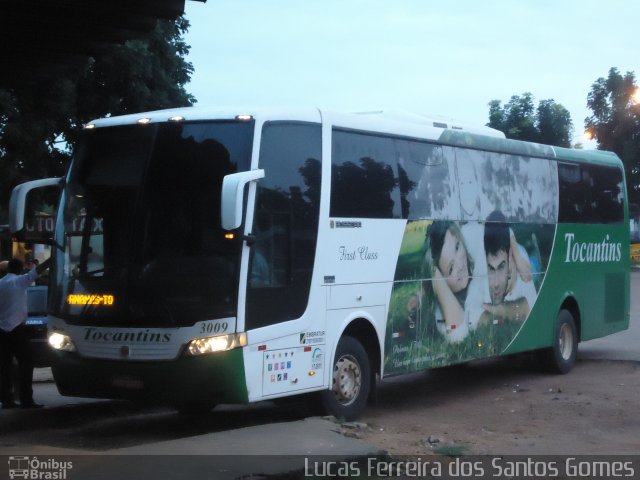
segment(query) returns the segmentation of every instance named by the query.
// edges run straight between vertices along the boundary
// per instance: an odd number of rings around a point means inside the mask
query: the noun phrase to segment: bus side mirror
[[[46,179],[36,180],[17,185],[13,190],[10,198],[9,211],[9,225],[10,233],[14,234],[24,229],[25,218],[26,198],[28,193],[32,190],[45,187],[57,186],[62,187],[63,183],[63,178],[50,178]]]
[[[242,219],[244,192],[244,188],[246,184],[264,178],[265,174],[264,169],[257,169],[228,175],[224,177],[222,186],[221,201],[221,218],[222,228],[226,230],[233,230],[239,227],[242,223]]]

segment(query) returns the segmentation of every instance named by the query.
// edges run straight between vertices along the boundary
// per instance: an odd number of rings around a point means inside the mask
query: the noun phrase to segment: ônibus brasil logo
[[[10,456],[8,460],[9,478],[14,479],[22,478],[22,479],[45,480],[67,480],[67,471],[73,468],[71,461],[61,461],[51,458],[44,460],[38,459],[38,457],[20,456]]]

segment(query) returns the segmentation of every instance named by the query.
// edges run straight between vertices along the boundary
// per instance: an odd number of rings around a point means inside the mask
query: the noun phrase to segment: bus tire
[[[559,313],[556,322],[554,333],[554,343],[551,347],[542,351],[544,362],[547,370],[553,373],[564,374],[568,373],[572,368],[576,362],[578,346],[577,330],[573,316],[568,310],[563,309]]]
[[[326,413],[334,416],[339,419],[352,420],[359,416],[365,407],[371,388],[371,370],[369,358],[365,350],[359,341],[349,336],[343,336],[339,341],[332,367],[332,384],[330,389],[321,392],[321,400],[323,409]]]

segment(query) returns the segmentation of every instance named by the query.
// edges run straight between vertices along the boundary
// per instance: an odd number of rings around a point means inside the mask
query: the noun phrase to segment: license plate
[[[111,381],[112,385],[119,388],[123,388],[133,390],[140,390],[144,388],[144,384],[143,380],[135,377],[127,376],[114,376]]]

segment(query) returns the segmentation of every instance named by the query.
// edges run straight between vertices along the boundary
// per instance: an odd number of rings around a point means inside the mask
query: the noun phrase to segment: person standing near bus
[[[34,402],[32,386],[33,370],[33,361],[30,354],[26,323],[28,313],[26,289],[36,280],[40,272],[48,268],[49,260],[46,261],[36,269],[35,265],[28,273],[23,274],[23,264],[18,258],[9,260],[7,268],[8,272],[0,281],[0,399],[3,409],[16,408],[11,377],[12,364],[14,355],[18,361],[20,381],[20,408],[37,408],[43,406]]]

